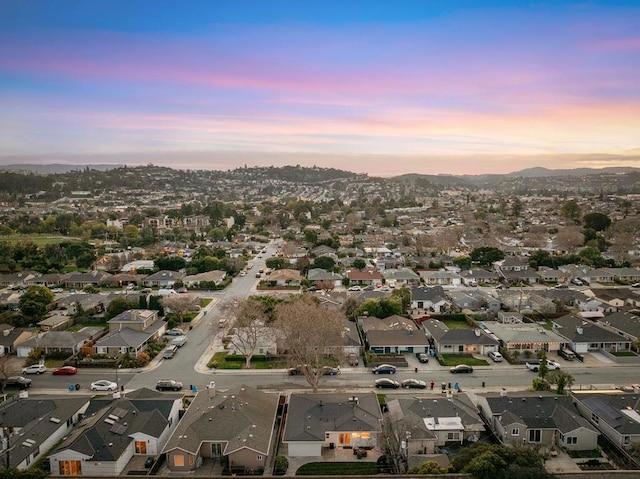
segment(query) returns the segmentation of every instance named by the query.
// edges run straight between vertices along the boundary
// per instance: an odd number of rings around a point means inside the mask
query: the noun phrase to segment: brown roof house
[[[141,309],[132,309],[123,312],[108,321],[109,332],[95,344],[95,349],[97,354],[105,354],[111,357],[115,357],[121,354],[127,354],[132,357],[136,357],[138,353],[144,350],[149,341],[161,337],[166,329],[166,323],[158,318],[158,311]]]
[[[417,327],[414,321],[397,315],[393,315],[383,319],[372,317],[357,318],[364,336],[366,344],[370,350],[378,354],[391,353],[401,353],[428,352],[429,348],[429,342],[427,337],[423,331]]]
[[[300,271],[292,269],[280,269],[272,272],[268,277],[267,281],[270,283],[275,282],[276,286],[291,287],[299,287],[301,282],[302,278]]]
[[[227,458],[230,472],[241,474],[254,474],[263,472],[272,451],[272,443],[276,440],[275,423],[279,398],[279,394],[269,394],[247,386],[239,386],[220,394],[213,386],[197,393],[163,451],[166,455],[168,468],[172,471],[181,472],[192,471],[201,466],[204,460]]]

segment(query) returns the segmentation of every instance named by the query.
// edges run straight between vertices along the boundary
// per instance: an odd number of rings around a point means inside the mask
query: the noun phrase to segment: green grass
[[[455,366],[459,364],[463,364],[473,366],[485,366],[489,364],[486,360],[482,359],[478,359],[469,354],[441,354],[442,359],[441,364],[444,366]]]
[[[471,329],[471,328],[466,322],[466,321],[455,320],[451,320],[445,319],[446,320],[442,320],[442,321],[448,329]]]
[[[377,474],[377,464],[374,462],[312,462],[304,465],[297,469],[296,475],[360,475],[367,476]]]
[[[235,356],[229,356],[226,351],[221,351],[214,354],[206,366],[210,368],[232,370],[243,369],[245,366],[245,361],[243,357]],[[258,355],[252,359],[250,365],[252,369],[271,369],[280,367],[281,368],[285,366],[281,362],[271,361],[266,361],[263,356]]]
[[[200,307],[203,308],[207,306],[207,305],[211,303],[212,299],[213,298],[200,298]]]
[[[7,241],[13,243],[32,243],[36,245],[41,246],[49,244],[58,244],[67,241],[75,241],[79,242],[83,241],[79,238],[59,236],[51,236],[29,235],[13,235],[9,236],[1,236],[0,241]]]
[[[622,357],[633,357],[637,356],[637,354],[631,351],[619,351],[615,352],[610,352],[613,356]]]
[[[46,359],[45,362],[45,366],[48,368],[56,368],[64,366],[65,360],[59,359]]]

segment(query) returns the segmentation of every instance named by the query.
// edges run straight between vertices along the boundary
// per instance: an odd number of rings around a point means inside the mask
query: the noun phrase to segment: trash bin
[[[120,387],[120,391],[123,392],[125,391],[125,389],[124,385],[121,385]]]
[[[442,391],[445,392],[446,390],[446,384],[444,381],[441,385]]]
[[[414,369],[415,373],[418,373],[418,367],[415,367],[415,371]]]
[[[72,384],[71,383],[68,387],[68,390],[71,391],[75,391],[75,386]]]
[[[80,390],[81,386],[80,384],[75,384],[75,390]]]

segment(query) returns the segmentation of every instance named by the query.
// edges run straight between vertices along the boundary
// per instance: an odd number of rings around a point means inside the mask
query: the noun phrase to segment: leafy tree
[[[603,231],[607,229],[611,224],[611,220],[606,214],[598,212],[592,212],[584,215],[583,220],[585,228],[589,228],[598,231]]]
[[[179,271],[186,267],[186,263],[185,259],[179,256],[160,256],[154,260],[155,267],[159,270]]]
[[[361,258],[358,258],[353,261],[352,266],[357,269],[360,270],[364,269],[366,266],[366,262],[365,260]]]
[[[470,255],[473,262],[477,263],[481,266],[486,267],[491,265],[495,262],[504,259],[505,256],[503,251],[497,248],[493,247],[480,247],[473,250]]]
[[[570,374],[565,371],[561,370],[555,370],[548,373],[547,379],[549,383],[556,386],[556,392],[559,394],[564,394],[574,383],[574,378]]]
[[[278,257],[268,258],[265,263],[267,267],[277,270],[282,269],[287,269],[292,267],[290,261],[286,258]]]
[[[561,215],[567,219],[577,222],[579,221],[581,214],[581,209],[579,205],[575,199],[572,199],[567,201],[562,205],[561,210]]]
[[[422,475],[433,474],[444,474],[448,472],[447,469],[440,467],[438,463],[434,461],[427,461],[418,466],[413,467],[408,470],[408,474],[418,474]]]
[[[494,479],[497,477],[502,477],[503,472],[506,468],[507,464],[504,459],[494,452],[492,451],[487,451],[473,458],[463,470],[465,472],[472,474],[475,479]]]
[[[108,320],[128,310],[133,309],[137,309],[139,306],[139,302],[134,300],[122,297],[118,297],[113,300],[109,304],[106,309],[105,316]]]
[[[397,288],[392,291],[391,296],[392,298],[396,299],[396,298],[400,299],[402,306],[402,310],[403,312],[408,310],[411,303],[411,291],[407,287],[403,286],[402,288]]]
[[[366,315],[383,319],[393,315],[400,315],[403,313],[402,304],[402,298],[386,297],[384,298],[367,300],[358,307],[355,312],[355,316],[362,316]]]
[[[471,268],[472,264],[472,260],[471,257],[464,255],[466,256],[460,256],[453,259],[453,263],[457,266],[463,270],[467,270]]]
[[[35,319],[42,317],[46,312],[49,306],[55,299],[54,293],[48,288],[41,286],[29,286],[25,292],[19,299],[19,310],[26,316]]]
[[[335,262],[333,258],[326,256],[323,256],[315,258],[312,267],[315,268],[320,268],[325,270],[330,271],[335,267]]]

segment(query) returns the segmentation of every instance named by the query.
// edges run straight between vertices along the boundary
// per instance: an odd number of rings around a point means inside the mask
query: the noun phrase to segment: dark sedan
[[[374,383],[376,388],[379,389],[397,389],[400,387],[400,383],[392,379],[388,378],[380,378],[382,379],[377,379]]]
[[[13,377],[8,377],[5,383],[5,388],[14,388],[22,390],[29,388],[32,384],[32,380],[21,376],[11,376]]]
[[[406,379],[402,381],[401,382],[401,386],[404,388],[410,389],[408,388],[424,389],[427,387],[427,383],[425,381],[417,379],[409,378],[411,379]]]
[[[395,374],[396,372],[396,367],[392,365],[386,364],[382,364],[371,369],[374,374]]]
[[[473,372],[473,368],[471,366],[467,365],[460,364],[450,369],[450,372],[455,374],[456,373],[471,373]]]

